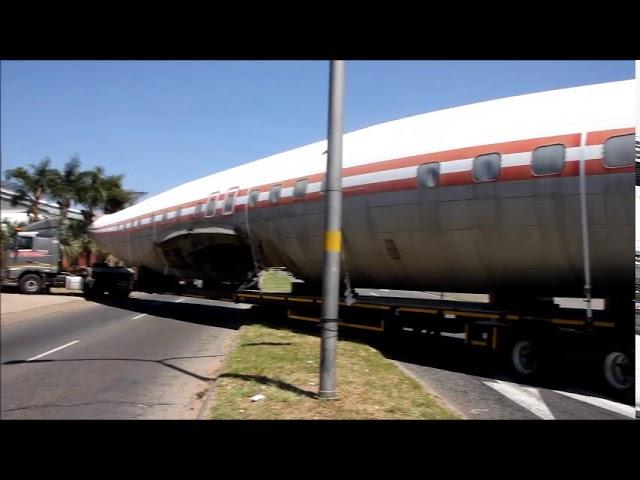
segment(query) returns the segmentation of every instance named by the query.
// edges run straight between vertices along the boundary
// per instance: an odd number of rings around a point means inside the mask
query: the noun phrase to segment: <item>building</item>
[[[0,190],[0,221],[4,222],[17,223],[21,222],[28,223],[29,219],[27,212],[30,203],[26,201],[19,201],[17,205],[12,206],[12,199],[16,197],[16,192],[3,186]],[[57,204],[46,202],[40,202],[40,210],[42,219],[45,219],[59,216],[60,212],[60,208]],[[84,219],[79,209],[70,209],[68,212],[68,218],[79,220]]]

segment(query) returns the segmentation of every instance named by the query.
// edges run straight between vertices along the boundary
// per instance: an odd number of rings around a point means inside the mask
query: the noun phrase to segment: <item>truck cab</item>
[[[31,231],[27,232],[18,231],[10,239],[2,253],[2,267],[1,276],[2,286],[11,286],[18,287],[22,293],[39,293],[49,285],[48,279],[60,273],[60,265],[59,240],[46,232]]]
[[[87,296],[99,296],[106,293],[115,297],[128,296],[134,287],[134,276],[132,270],[121,267],[110,267],[105,264],[95,264],[91,267],[85,267],[81,276],[73,275],[63,269],[60,244],[54,222],[47,220],[47,224],[40,228],[35,224],[28,227],[30,231],[17,231],[10,239],[2,253],[2,268],[0,274],[0,286],[5,287],[17,287],[21,293],[28,294],[44,293],[51,287],[62,287],[75,290],[82,289]]]

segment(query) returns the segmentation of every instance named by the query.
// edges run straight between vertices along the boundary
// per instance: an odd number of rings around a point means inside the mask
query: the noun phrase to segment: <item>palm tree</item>
[[[104,168],[96,166],[91,170],[83,172],[83,179],[79,188],[77,201],[85,207],[82,211],[85,223],[89,224],[93,221],[96,210],[104,205],[107,197],[107,192],[105,188],[104,175]]]
[[[21,201],[25,200],[29,202],[29,206],[27,210],[29,217],[29,224],[40,220],[40,204],[50,192],[57,170],[50,168],[50,158],[45,158],[37,164],[30,164],[27,168],[19,167],[5,171],[5,176],[7,180],[12,180],[11,185],[15,190],[17,194],[11,201],[12,205],[15,206]]]
[[[106,195],[104,202],[102,205],[104,213],[109,214],[114,213],[130,206],[143,192],[136,192],[129,190],[125,190],[122,185],[124,175],[113,175],[104,178],[104,187]]]
[[[80,161],[78,157],[74,156],[65,164],[62,172],[56,170],[53,176],[50,189],[50,195],[58,204],[60,208],[59,231],[60,242],[64,245],[69,245],[71,241],[72,237],[67,224],[68,211],[74,201],[81,197],[83,190],[84,178],[84,174],[80,169]]]
[[[3,219],[0,225],[0,251],[4,251],[4,247],[5,245],[13,235],[17,229],[26,225],[26,222],[11,222],[7,219]]]
[[[82,212],[84,219],[81,226],[81,231],[77,231],[71,236],[78,241],[82,251],[86,256],[88,265],[91,253],[102,254],[94,243],[87,234],[89,226],[94,219],[97,210],[102,210],[105,214],[114,213],[132,204],[142,192],[135,192],[124,189],[122,185],[124,175],[105,176],[104,168],[97,166],[90,170],[81,173],[81,180],[76,191],[77,196],[76,200],[84,206]]]
[[[65,164],[62,172],[56,170],[52,182],[50,190],[51,197],[56,200],[60,208],[60,221],[61,225],[66,222],[68,211],[73,201],[77,199],[81,194],[83,186],[84,176],[80,169],[81,164],[78,157],[74,156]]]
[[[103,167],[94,167],[93,170],[86,171],[82,173],[83,177],[78,193],[77,201],[85,207],[82,211],[85,221],[91,223],[94,219],[96,210],[100,209],[106,214],[114,213],[127,207],[134,203],[140,196],[146,194],[146,192],[136,192],[124,189],[122,185],[124,175],[116,175],[106,176]]]

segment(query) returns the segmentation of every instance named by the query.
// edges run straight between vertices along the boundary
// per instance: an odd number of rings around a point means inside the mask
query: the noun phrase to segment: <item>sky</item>
[[[156,194],[191,180],[261,158],[325,139],[327,134],[329,61],[264,61],[4,61],[0,64],[2,177],[6,169],[28,165],[48,156],[55,167],[61,168],[71,156],[78,155],[85,169],[100,165],[110,174],[125,174],[125,188]],[[634,61],[557,61],[346,61],[345,133],[376,124],[409,116],[486,100],[547,90],[635,78]]]

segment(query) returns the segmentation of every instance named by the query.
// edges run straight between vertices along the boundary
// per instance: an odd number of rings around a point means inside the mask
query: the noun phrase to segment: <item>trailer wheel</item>
[[[27,274],[21,277],[19,284],[20,291],[25,294],[36,294],[41,292],[43,287],[43,280],[39,275],[35,274]]]
[[[511,360],[511,365],[517,374],[522,377],[533,377],[539,372],[539,357],[537,345],[530,339],[519,339],[513,342],[510,352]]]
[[[629,354],[619,351],[613,351],[605,354],[603,361],[603,373],[608,386],[616,392],[625,392],[632,388],[633,382],[633,369],[631,360]]]

